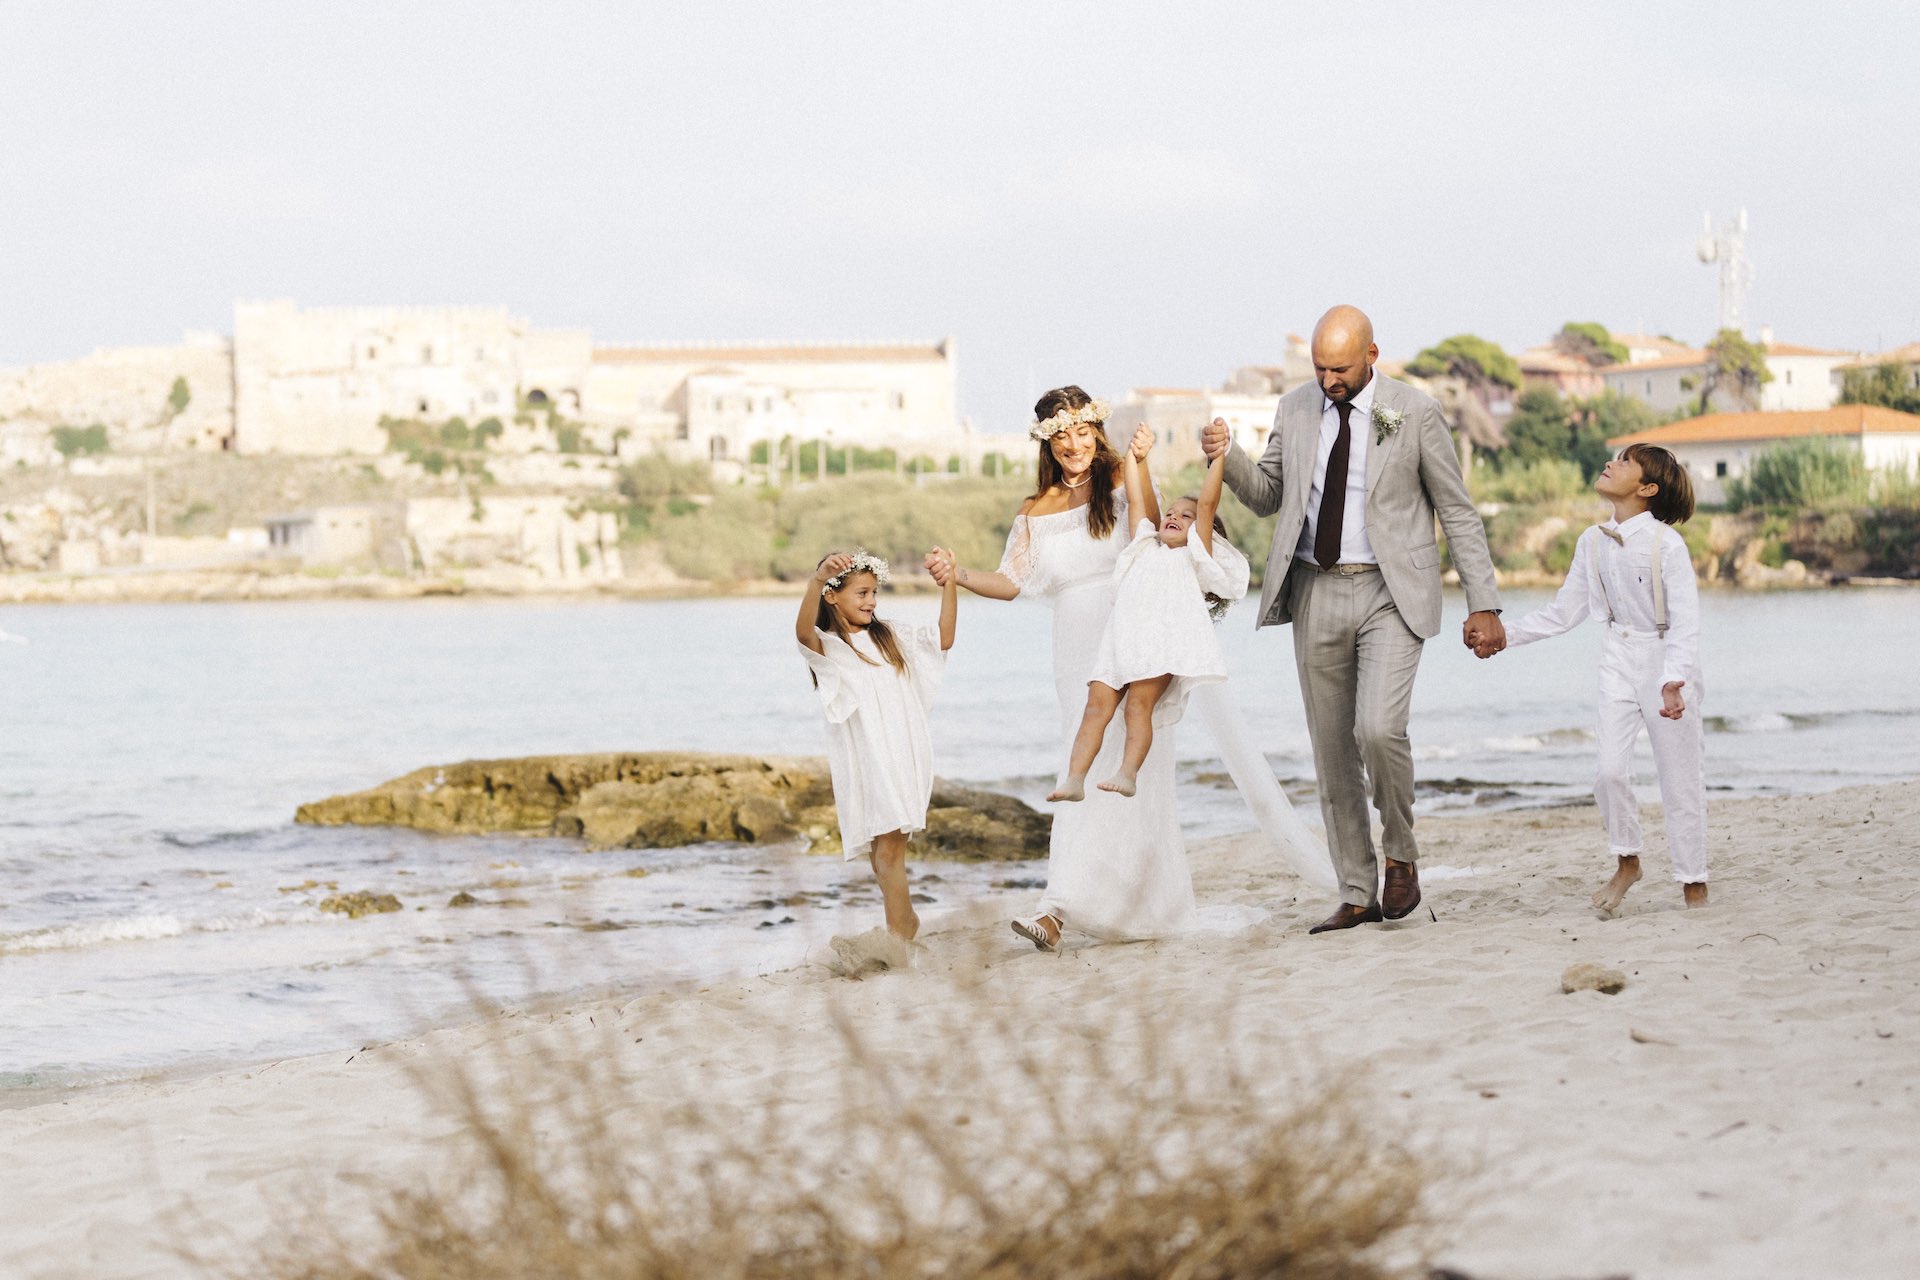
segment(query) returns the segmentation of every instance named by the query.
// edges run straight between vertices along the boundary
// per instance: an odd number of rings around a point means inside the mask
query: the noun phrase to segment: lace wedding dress
[[[1085,800],[1056,808],[1049,855],[1048,885],[1039,908],[1077,931],[1112,940],[1160,937],[1202,928],[1250,924],[1243,911],[1212,909],[1205,920],[1196,910],[1184,840],[1178,824],[1174,772],[1175,725],[1157,729],[1153,746],[1137,776],[1137,794],[1129,798],[1090,788]],[[1102,540],[1090,536],[1085,506],[1047,515],[1017,517],[999,571],[1021,589],[1021,598],[1041,600],[1053,609],[1053,667],[1060,712],[1057,759],[1064,768],[1084,708],[1087,685],[1115,598],[1114,568],[1128,541],[1129,518],[1123,491],[1115,490],[1115,530]],[[1242,753],[1228,764],[1244,794],[1262,786],[1269,817],[1280,823],[1287,838],[1311,837],[1282,796],[1262,758],[1254,767]],[[1121,717],[1114,718],[1088,776],[1102,779],[1118,769],[1125,739]],[[1309,847],[1286,850],[1295,865],[1324,867],[1326,887],[1334,883],[1326,851]],[[1201,698],[1196,705],[1231,712],[1226,700]],[[1250,798],[1258,818],[1263,809]]]

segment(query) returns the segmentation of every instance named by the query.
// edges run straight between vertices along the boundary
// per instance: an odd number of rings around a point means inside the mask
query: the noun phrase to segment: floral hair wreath
[[[826,580],[822,593],[831,590],[839,590],[851,574],[870,573],[875,576],[878,585],[885,586],[890,583],[890,567],[888,562],[863,550],[858,550],[853,554],[851,564],[840,573]]]
[[[1060,432],[1080,424],[1102,424],[1109,415],[1109,405],[1105,400],[1095,399],[1078,409],[1062,408],[1046,420],[1037,420],[1030,424],[1029,435],[1035,442],[1044,443]]]

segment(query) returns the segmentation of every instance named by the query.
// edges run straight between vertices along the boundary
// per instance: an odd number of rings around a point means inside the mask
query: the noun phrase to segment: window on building
[[[689,439],[689,425],[685,420],[681,420],[676,423],[674,437],[676,441],[685,441]]]
[[[378,351],[378,347],[370,344],[367,348],[367,359],[372,360],[377,359]]]
[[[905,406],[905,397],[903,392],[897,392],[894,397],[895,402],[894,407],[899,410],[904,410]]]
[[[424,363],[431,363],[433,359],[433,346],[427,345],[421,349],[421,361]]]
[[[1653,395],[1653,381],[1651,377],[1646,379],[1645,394],[1649,396]]]
[[[417,403],[418,412],[424,415],[430,411],[430,405],[428,400],[424,399],[420,399]]]
[[[1717,460],[1715,464],[1715,473],[1716,477],[1725,477],[1728,473],[1728,463],[1724,460]]]
[[[1793,382],[1793,370],[1791,368],[1784,370],[1784,383],[1791,386]]]
[[[710,460],[723,460],[729,457],[728,450],[729,446],[726,437],[716,435],[710,439],[709,446]]]

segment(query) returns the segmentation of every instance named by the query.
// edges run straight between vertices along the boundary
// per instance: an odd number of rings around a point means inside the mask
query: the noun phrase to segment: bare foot
[[[1046,797],[1049,802],[1077,802],[1084,800],[1085,788],[1085,775],[1069,775],[1064,782]]]
[[[1115,776],[1098,784],[1099,789],[1130,798],[1136,794],[1136,779],[1134,775],[1116,774]]]
[[[1642,878],[1638,856],[1620,856],[1617,869],[1609,881],[1592,895],[1592,906],[1603,915],[1610,915],[1618,909],[1629,889]]]
[[[1686,907],[1691,908],[1705,907],[1708,903],[1708,886],[1706,882],[1693,882],[1683,884],[1683,894]]]

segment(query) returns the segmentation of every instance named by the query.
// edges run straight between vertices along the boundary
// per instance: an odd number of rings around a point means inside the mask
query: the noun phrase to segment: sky
[[[1703,216],[1749,211],[1750,329],[1809,346],[1874,350],[1920,339],[1919,6],[1900,3],[1314,4],[1298,3],[725,3],[108,3],[0,1],[0,366],[70,358],[99,347],[174,342],[187,330],[230,332],[233,301],[288,297],[303,305],[500,305],[544,328],[590,328],[598,341],[954,338],[962,409],[983,430],[1019,430],[1038,392],[1069,381],[1116,400],[1131,386],[1215,386],[1237,366],[1277,361],[1286,340],[1337,301],[1368,309],[1388,359],[1467,331],[1521,350],[1575,319],[1705,341],[1717,322],[1716,272],[1694,256]]]

